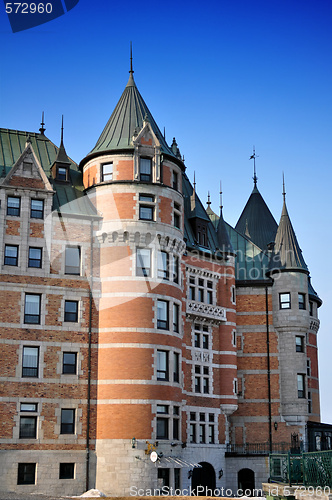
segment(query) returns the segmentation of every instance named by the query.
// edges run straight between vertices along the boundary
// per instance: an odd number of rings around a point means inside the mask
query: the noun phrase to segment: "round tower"
[[[95,235],[100,245],[100,274],[97,418],[97,464],[96,487],[109,495],[129,495],[129,488],[135,484],[141,488],[157,487],[160,474],[148,458],[152,449],[158,453],[171,454],[171,445],[181,445],[181,393],[182,297],[181,256],[185,247],[183,239],[183,208],[182,183],[183,162],[167,145],[135,84],[131,67],[128,84],[94,148],[81,163],[85,188],[90,199],[103,218]],[[163,443],[169,443],[167,450]]]

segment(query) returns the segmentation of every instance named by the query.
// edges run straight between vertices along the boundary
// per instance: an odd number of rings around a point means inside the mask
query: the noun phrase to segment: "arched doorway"
[[[212,495],[208,490],[214,491],[216,487],[216,478],[215,471],[212,465],[206,462],[200,462],[201,467],[197,467],[193,469],[192,480],[192,489],[196,490],[198,486],[202,487],[204,488],[199,488],[198,492],[195,493],[200,496]]]
[[[238,473],[238,489],[243,491],[243,495],[250,496],[254,495],[253,494],[253,490],[255,489],[255,474],[253,470],[246,468],[242,468]]]

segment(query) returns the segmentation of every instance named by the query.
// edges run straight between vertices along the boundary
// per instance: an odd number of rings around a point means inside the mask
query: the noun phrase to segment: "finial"
[[[207,204],[210,209],[211,202],[210,199],[210,193],[208,190],[208,197]]]
[[[221,211],[223,207],[222,202],[222,183],[220,180],[220,194],[219,192],[220,196],[220,211]]]
[[[132,42],[130,42],[130,69],[129,73],[132,74],[134,73],[133,67],[132,48]]]
[[[283,194],[282,192],[283,196],[283,200],[285,203],[286,199],[285,184],[284,173],[283,171]]]
[[[164,140],[166,140],[166,136],[165,127],[164,125],[164,133],[163,134]]]
[[[39,130],[40,132],[40,134],[44,135],[44,133],[46,129],[44,127],[45,123],[44,122],[44,110],[42,113],[42,117],[41,126]]]
[[[251,160],[252,158],[254,161],[254,178],[253,176],[254,183],[254,187],[257,187],[257,183],[258,177],[256,175],[256,170],[255,161],[256,157],[258,157],[259,156],[255,154],[255,146],[253,146],[253,153],[250,157],[249,159]]]
[[[61,132],[61,144],[63,144],[63,132],[64,128],[63,126],[64,120],[64,116],[62,113],[62,117]]]
[[[195,174],[195,170],[194,173],[194,180],[193,184],[194,190],[194,194],[196,191],[196,187]]]

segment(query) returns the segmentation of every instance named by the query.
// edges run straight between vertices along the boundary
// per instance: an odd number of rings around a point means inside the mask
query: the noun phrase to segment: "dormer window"
[[[140,158],[140,181],[148,182],[152,182],[152,159],[150,158]]]
[[[111,181],[113,180],[113,162],[111,162],[102,165],[102,170],[101,174],[102,182]]]
[[[63,181],[67,181],[68,179],[68,169],[65,167],[58,167],[57,170],[57,180]]]

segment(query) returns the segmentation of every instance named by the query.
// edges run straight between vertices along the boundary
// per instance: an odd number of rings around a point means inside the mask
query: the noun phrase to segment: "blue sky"
[[[129,66],[129,44],[132,39],[136,84],[161,129],[165,126],[168,143],[175,136],[186,163],[188,176],[192,179],[195,170],[198,193],[204,202],[210,189],[213,209],[218,210],[220,179],[223,186],[224,216],[229,223],[235,224],[252,190],[252,163],[249,159],[254,144],[258,157],[256,163],[259,189],[278,222],[282,206],[282,172],[285,172],[288,209],[315,287],[324,302],[320,311],[321,327],[319,332],[322,421],[332,423],[332,399],[330,395],[330,358],[332,347],[329,312],[332,308],[330,249],[332,245],[332,233],[330,229],[332,170],[331,134],[332,130],[332,3],[328,0],[213,0],[205,2],[173,1],[158,3],[150,0],[140,3],[129,0],[125,2],[79,0],[79,4],[65,15],[43,26],[13,34],[1,3],[0,8],[0,41],[2,61],[0,69],[0,127],[34,131],[39,130],[41,113],[45,111],[46,135],[58,145],[60,138],[61,114],[65,115],[65,144],[69,155],[78,162],[92,149],[127,83]]]

